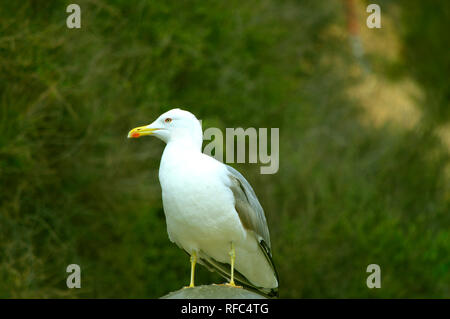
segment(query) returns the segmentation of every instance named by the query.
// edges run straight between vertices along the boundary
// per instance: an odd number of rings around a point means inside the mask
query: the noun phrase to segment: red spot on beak
[[[132,133],[132,137],[135,138],[141,137],[139,136],[141,135],[137,132],[133,132],[135,133]]]

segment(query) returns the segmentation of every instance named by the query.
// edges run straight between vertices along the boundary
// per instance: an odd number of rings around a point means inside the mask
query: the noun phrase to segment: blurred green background
[[[160,113],[177,106],[188,110],[203,120],[203,127],[280,127],[280,169],[276,175],[259,175],[259,164],[235,165],[252,184],[266,212],[271,233],[274,259],[280,276],[280,297],[285,298],[393,298],[450,297],[450,172],[449,161],[450,137],[449,41],[450,1],[380,1],[382,29],[368,29],[365,24],[369,1],[170,1],[80,0],[82,29],[66,28],[66,6],[74,1],[2,1],[0,5],[0,298],[157,298],[188,283],[190,267],[187,255],[168,240],[157,174],[163,143],[153,138],[127,140],[128,129],[152,122]],[[66,265],[76,263],[82,267],[81,289],[66,288]],[[368,289],[366,267],[373,262],[381,266],[382,289]],[[220,276],[198,267],[197,284],[224,282]],[[353,49],[352,42],[362,44],[363,56]],[[352,36],[348,26],[349,22],[360,30]]]

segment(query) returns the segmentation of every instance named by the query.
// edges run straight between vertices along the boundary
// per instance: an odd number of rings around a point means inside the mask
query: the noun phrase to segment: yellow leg
[[[230,254],[231,260],[231,275],[230,282],[227,284],[226,285],[238,288],[242,288],[241,286],[237,286],[234,281],[234,265],[236,256],[235,253],[234,243],[232,241],[231,244],[231,250],[229,254]]]
[[[191,257],[190,256],[191,268],[191,276],[190,285],[183,288],[192,288],[196,285],[194,285],[195,267],[197,259],[197,255],[196,251],[193,251]]]

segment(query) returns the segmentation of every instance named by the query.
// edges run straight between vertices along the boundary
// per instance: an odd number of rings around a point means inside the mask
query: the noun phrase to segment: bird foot
[[[235,288],[244,288],[241,286],[237,285],[234,283],[226,283],[225,286],[227,286]]]
[[[188,286],[184,286],[183,289],[192,288],[196,287],[194,285],[190,285]]]
[[[244,288],[241,286],[237,285],[234,283],[226,283],[222,284],[214,284],[212,285],[222,286],[226,286],[236,288]]]

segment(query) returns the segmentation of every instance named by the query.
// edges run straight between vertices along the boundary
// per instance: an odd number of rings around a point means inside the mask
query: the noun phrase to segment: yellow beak
[[[151,135],[152,135],[154,131],[159,130],[159,128],[149,128],[146,126],[142,126],[132,129],[128,134],[128,138],[138,138],[142,136]]]

